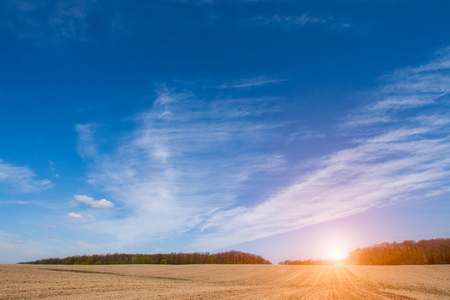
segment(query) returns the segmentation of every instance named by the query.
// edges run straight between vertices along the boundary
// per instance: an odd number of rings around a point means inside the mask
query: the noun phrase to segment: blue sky
[[[138,253],[241,250],[259,254],[275,263],[285,259],[325,258],[333,247],[346,251],[382,242],[450,236],[450,26],[448,1],[353,0],[313,1],[228,0],[113,1],[23,1],[0,2],[0,263],[82,254],[125,252]]]

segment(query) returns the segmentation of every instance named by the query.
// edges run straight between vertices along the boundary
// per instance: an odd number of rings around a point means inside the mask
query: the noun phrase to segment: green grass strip
[[[122,276],[126,276],[126,275],[114,273],[108,272],[101,272],[85,270],[72,270],[54,269],[40,269],[43,270],[53,271],[62,272],[66,272],[81,273],[98,274],[111,275]]]
[[[92,274],[112,275],[119,276],[125,276],[143,278],[158,279],[169,280],[184,281],[188,281],[188,279],[178,278],[167,277],[151,276],[128,275],[127,275],[108,272],[102,272],[86,270],[74,270],[54,269],[48,269],[40,268],[40,270],[54,271],[61,272],[83,273]]]

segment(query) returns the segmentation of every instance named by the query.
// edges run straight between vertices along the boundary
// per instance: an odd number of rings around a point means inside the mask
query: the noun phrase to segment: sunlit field
[[[450,299],[450,265],[416,266],[351,266],[339,265],[317,266],[269,265],[122,265],[96,266],[23,265],[0,265],[0,299],[30,299],[35,298],[58,299],[223,299]]]

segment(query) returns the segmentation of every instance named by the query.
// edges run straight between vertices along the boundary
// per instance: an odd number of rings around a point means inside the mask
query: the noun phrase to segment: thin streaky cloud
[[[96,2],[82,0],[72,1],[61,1],[55,0],[42,2],[22,0],[20,1],[4,1],[0,6],[8,13],[5,13],[6,17],[1,24],[7,29],[16,34],[22,39],[31,40],[39,44],[58,44],[64,41],[86,41],[87,38],[86,33],[89,27],[87,19],[91,12],[96,6]]]
[[[96,125],[91,124],[78,124],[74,127],[78,134],[77,150],[80,157],[84,159],[94,159],[94,160],[98,158],[97,144],[95,142],[95,137],[94,139]]]
[[[58,226],[51,224],[37,224],[38,227],[49,228],[55,228]]]
[[[249,78],[241,79],[241,80],[229,83],[225,83],[219,86],[216,87],[219,89],[223,89],[242,88],[246,88],[255,87],[273,84],[276,84],[287,81],[287,79],[273,79],[265,77],[251,77],[253,78]]]
[[[207,4],[209,5],[213,3],[215,1],[213,0],[174,0],[177,2],[185,3],[195,5],[202,5]]]
[[[410,123],[415,122],[417,118],[431,120],[432,118],[436,122],[444,123],[448,121],[442,108],[448,106],[450,102],[450,87],[448,83],[448,71],[450,68],[450,46],[437,52],[437,57],[432,61],[422,66],[414,67],[410,67],[396,71],[383,77],[386,83],[380,90],[378,97],[382,97],[383,99],[361,109],[357,111],[351,116],[351,120],[343,124],[342,127],[349,126],[354,127],[386,123]],[[407,119],[400,117],[406,112],[410,113]],[[422,113],[426,109],[429,113]]]
[[[447,118],[440,112],[442,95],[425,89],[419,90],[408,100],[409,93],[387,91],[382,87],[378,93],[379,101],[357,111],[360,119],[366,119],[366,128],[371,127],[352,141],[353,146],[315,161],[316,170],[302,176],[294,183],[253,206],[239,201],[240,192],[251,179],[267,172],[286,171],[286,158],[280,154],[261,154],[250,152],[244,154],[228,153],[219,149],[226,149],[228,144],[240,141],[260,146],[271,134],[275,135],[283,124],[246,122],[256,114],[267,109],[260,106],[265,100],[221,99],[207,103],[200,101],[190,92],[179,93],[164,87],[158,91],[153,107],[135,119],[141,125],[125,136],[115,154],[101,157],[94,165],[89,175],[113,199],[117,199],[129,212],[125,219],[100,221],[87,225],[115,236],[122,242],[135,243],[141,236],[156,237],[176,232],[197,231],[204,234],[191,245],[192,249],[216,249],[289,231],[318,223],[332,220],[429,194],[429,190],[444,191],[445,179],[450,176],[450,149]],[[400,126],[401,110],[416,110],[414,117]],[[351,114],[342,126],[355,134],[355,117]],[[235,114],[236,100],[249,106],[245,113]],[[440,83],[445,73],[423,76],[422,81],[435,80]],[[408,81],[397,79],[391,86],[408,85]],[[417,89],[436,85],[436,83],[413,85]],[[434,106],[430,113],[422,113],[421,108]],[[84,145],[88,150],[96,141],[91,140]],[[376,118],[384,120],[382,131]],[[217,118],[213,117],[218,111],[223,113]]]
[[[338,22],[332,17],[319,17],[313,16],[308,13],[303,14],[298,16],[286,15],[281,15],[277,14],[272,16],[261,16],[255,17],[251,19],[251,23],[257,26],[270,27],[277,27],[286,29],[293,28],[302,28],[309,25],[326,25],[333,29],[338,29],[336,28],[345,29],[351,27],[351,24]]]
[[[258,151],[294,121],[274,122],[269,115],[283,112],[283,107],[275,105],[273,99],[241,98],[198,99],[193,92],[161,87],[157,90],[153,105],[134,119],[136,126],[118,139],[118,146],[105,156],[96,147],[96,137],[88,126],[77,128],[80,136],[79,152],[81,156],[91,152],[95,153],[88,176],[107,197],[120,205],[126,216],[113,219],[97,219],[85,225],[87,229],[114,236],[118,241],[131,245],[186,232],[199,237],[189,246],[196,250],[217,249],[289,231],[409,200],[446,190],[446,178],[450,177],[450,164],[449,121],[444,112],[449,106],[438,85],[446,81],[447,73],[436,67],[432,74],[412,73],[408,76],[395,78],[372,95],[377,101],[358,110],[342,122],[341,128],[347,131],[350,146],[310,163],[309,172],[290,180],[291,184],[258,199],[243,202],[243,195],[252,180],[260,180],[265,176],[275,177],[282,172],[292,172],[297,166],[290,163],[283,153]],[[365,121],[364,128],[354,125],[359,121],[355,116]],[[402,114],[409,109],[411,118],[405,121]],[[409,85],[412,89],[405,91],[404,87]]]
[[[8,232],[0,231],[0,239],[10,239],[14,236],[13,234]]]
[[[216,211],[228,208],[236,203],[240,190],[256,176],[276,172],[283,169],[285,162],[283,155],[279,153],[264,154],[255,150],[242,151],[242,149],[259,149],[254,145],[263,145],[285,124],[265,121],[255,122],[252,117],[261,115],[263,110],[269,110],[265,105],[272,105],[274,101],[270,99],[219,99],[208,101],[196,98],[194,94],[186,91],[178,93],[171,89],[164,87],[157,91],[157,96],[152,107],[135,118],[137,125],[134,130],[124,135],[118,148],[109,155],[98,155],[99,159],[94,161],[88,177],[115,202],[120,202],[120,207],[127,211],[127,217],[117,220],[101,220],[89,225],[95,230],[101,230],[116,237],[125,243],[134,243],[144,236],[149,239],[175,232],[181,233],[195,228]],[[239,102],[247,107],[248,111],[238,117],[234,111]],[[230,151],[237,142],[241,143],[237,150]],[[89,149],[93,146],[86,142],[85,147]],[[222,113],[216,118],[218,109]],[[86,153],[81,148],[79,153]]]
[[[379,207],[392,205],[400,201],[413,201],[414,199],[444,194],[449,192],[447,180],[450,176],[450,123],[445,111],[449,111],[450,103],[442,100],[442,91],[448,88],[445,84],[450,79],[444,63],[440,57],[439,64],[432,62],[424,67],[410,68],[396,73],[404,76],[397,76],[392,84],[379,90],[380,101],[357,112],[370,120],[365,126],[377,127],[380,123],[372,118],[374,114],[391,122],[381,130],[374,130],[371,135],[354,140],[355,146],[337,152],[321,159],[316,162],[318,169],[298,179],[298,183],[285,188],[274,196],[253,207],[240,206],[230,210],[219,211],[203,224],[202,230],[209,229],[212,233],[204,235],[191,245],[191,249],[217,249],[273,235],[355,214]],[[406,109],[414,111],[415,116],[405,122],[400,112]],[[353,128],[354,120],[350,119],[345,122],[352,125],[349,130]],[[412,100],[407,100],[411,94],[415,95]]]
[[[30,203],[27,201],[0,201],[0,204],[9,204],[24,205]]]
[[[25,193],[41,191],[51,189],[54,185],[50,180],[44,179],[39,180],[35,179],[36,176],[32,170],[25,166],[16,166],[9,164],[5,163],[0,159],[0,183],[5,183],[14,188],[22,192],[27,192]]]

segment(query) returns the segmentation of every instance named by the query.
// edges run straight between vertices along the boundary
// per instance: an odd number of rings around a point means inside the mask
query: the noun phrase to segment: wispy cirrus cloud
[[[266,85],[277,84],[288,80],[286,79],[269,78],[264,76],[263,76],[259,76],[257,77],[253,77],[241,79],[237,81],[225,83],[216,87],[219,89],[241,88],[246,88],[257,87]]]
[[[52,229],[57,227],[56,225],[50,224],[37,224],[38,227],[48,228],[52,228]]]
[[[197,98],[192,92],[175,90],[162,86],[157,92],[157,96],[152,107],[135,118],[137,125],[135,129],[122,137],[116,150],[107,155],[101,155],[93,164],[88,177],[113,200],[120,203],[120,207],[128,211],[127,215],[124,219],[99,221],[102,225],[95,228],[101,228],[122,240],[128,242],[139,240],[144,236],[148,238],[159,237],[169,233],[181,233],[195,228],[206,217],[218,210],[232,206],[237,201],[246,185],[254,176],[274,172],[281,169],[285,163],[283,155],[276,153],[267,154],[259,151],[257,145],[264,145],[285,123],[255,121],[253,118],[278,113],[270,107],[278,107],[273,99],[234,99],[224,98],[207,101]],[[81,143],[88,149],[95,148],[95,145]],[[80,131],[80,139],[85,140],[83,131]]]
[[[15,235],[11,233],[7,232],[0,231],[0,243],[4,242],[14,244],[23,244],[26,243],[22,240],[15,239]]]
[[[50,1],[35,1],[22,0],[18,1],[2,1],[0,6],[6,13],[3,20],[0,24],[0,26],[18,34],[19,37],[25,39],[31,39],[40,43],[46,42],[57,43],[63,40],[76,40],[81,41],[86,39],[86,31],[88,27],[87,18],[95,4],[95,2],[81,0],[63,1],[56,0]]]
[[[119,138],[118,147],[108,154],[100,155],[92,162],[88,178],[127,213],[113,219],[95,220],[83,226],[112,235],[120,242],[131,244],[172,235],[189,235],[192,241],[190,250],[213,250],[289,231],[405,201],[448,193],[450,173],[450,137],[448,72],[449,50],[445,50],[428,64],[395,72],[387,77],[388,82],[370,96],[376,100],[348,115],[337,127],[336,135],[347,140],[347,147],[310,162],[307,171],[300,175],[294,171],[298,166],[290,162],[288,156],[272,142],[283,135],[289,141],[289,125],[296,121],[272,117],[286,109],[279,103],[270,98],[221,98],[206,100],[198,97],[192,92],[161,87],[151,108],[136,117],[134,129]],[[283,174],[297,174],[275,187],[265,184]],[[81,147],[96,149],[94,138]],[[326,142],[328,135],[318,135]],[[263,190],[258,194],[253,193],[257,189]]]
[[[22,0],[6,0],[0,2],[0,9],[3,13],[0,22],[0,28],[7,30],[19,38],[41,46],[62,44],[68,42],[94,42],[96,35],[98,38],[98,31],[102,31],[112,37],[122,37],[126,31],[123,16],[120,12],[120,5],[124,2],[118,1],[113,4],[99,0],[92,1],[86,0],[52,0],[44,1]]]
[[[16,166],[9,164],[5,163],[0,159],[0,183],[5,183],[22,192],[33,192],[45,190],[53,188],[53,184],[50,180],[44,179],[39,180],[35,179],[36,176],[32,170],[25,166]]]
[[[193,249],[216,249],[273,235],[359,213],[375,208],[394,204],[400,201],[409,201],[422,197],[428,197],[449,193],[450,180],[450,116],[449,75],[450,49],[445,49],[431,63],[418,67],[413,67],[398,71],[389,76],[390,83],[380,89],[375,95],[379,100],[349,116],[343,125],[353,146],[337,152],[316,161],[316,169],[298,179],[296,183],[281,190],[272,197],[255,206],[238,206],[232,209],[218,211],[206,221],[201,229],[212,232],[201,236],[191,245]]]
[[[198,5],[211,4],[215,1],[213,0],[175,0],[175,2],[188,3],[186,4]]]
[[[160,19],[160,13],[169,17],[177,16],[177,23],[182,24],[192,21],[191,15],[184,10],[187,6],[198,11],[202,17],[198,18],[199,14],[195,15],[195,22],[202,20],[206,24],[227,22],[227,26],[230,20],[221,17],[225,9],[218,3],[212,0],[182,0],[166,1],[157,5],[150,4],[146,5],[130,3],[122,0],[116,1],[112,4],[108,1],[97,0],[93,1],[85,0],[53,0],[43,1],[21,0],[6,0],[0,2],[0,9],[3,13],[0,22],[0,28],[8,31],[20,39],[31,42],[37,45],[58,45],[71,42],[100,43],[98,38],[100,34],[112,39],[120,38],[126,35],[131,37],[142,28],[142,24],[161,27],[173,26],[174,22],[166,23],[166,18]],[[243,16],[235,19],[238,23],[253,26],[257,26],[281,28],[301,28],[311,25],[315,26],[324,25],[332,29],[341,29],[350,27],[349,23],[340,22],[332,17],[322,17],[307,12],[297,15],[287,15],[277,14],[257,16],[249,19]],[[147,18],[134,14],[134,10],[146,10],[147,14],[152,17]],[[238,7],[255,1],[238,1],[230,5]],[[155,15],[156,6],[158,10]]]
[[[84,159],[97,159],[98,153],[94,137],[95,131],[95,125],[91,124],[78,124],[74,127],[78,134],[77,150],[80,157]]]
[[[38,257],[45,257],[49,253],[42,250],[41,244],[28,240],[23,240],[19,239],[15,234],[7,232],[0,231],[0,255],[4,260],[5,263],[17,263],[23,261],[35,259]]]
[[[333,17],[319,17],[313,16],[308,13],[304,13],[301,15],[296,16],[290,15],[282,15],[276,14],[272,16],[261,16],[255,17],[251,19],[251,23],[258,26],[273,27],[278,27],[287,29],[290,28],[301,28],[310,25],[327,25],[335,29],[339,28],[341,29],[345,28],[350,27],[350,24],[336,21]]]

